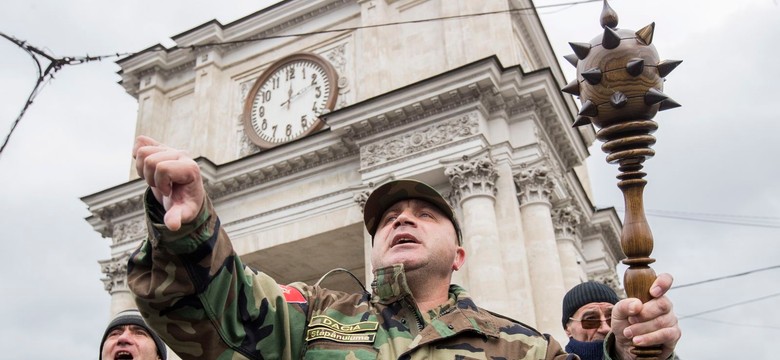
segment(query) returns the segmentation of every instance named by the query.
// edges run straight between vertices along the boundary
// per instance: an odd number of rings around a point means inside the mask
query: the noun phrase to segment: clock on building
[[[336,103],[337,91],[336,87],[337,75],[335,69],[328,61],[317,55],[309,53],[297,53],[283,58],[271,65],[257,80],[248,94],[244,107],[243,122],[246,133],[250,140],[261,148],[270,148],[305,136],[320,129],[325,124],[318,116],[333,109]]]

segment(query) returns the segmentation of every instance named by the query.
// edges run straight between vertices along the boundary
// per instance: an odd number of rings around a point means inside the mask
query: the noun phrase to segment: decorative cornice
[[[324,14],[351,4],[352,0],[337,0],[272,26],[268,27],[268,23],[276,20],[277,14],[263,11],[229,24],[223,25],[215,20],[210,21],[174,37],[177,46],[168,50],[159,44],[117,62],[121,69],[122,85],[130,95],[137,96],[142,72],[146,71],[149,66],[161,66],[161,73],[168,77],[174,77],[185,71],[193,69],[197,58],[201,52],[192,50],[192,46],[198,46],[206,51],[219,47],[221,53],[226,54],[235,50],[250,46],[260,40],[280,34],[288,30],[296,28],[302,23],[309,20],[319,18]],[[256,28],[269,27],[262,31],[247,37],[241,37]],[[217,42],[218,44],[208,45]]]
[[[570,169],[575,166],[579,165],[581,161],[571,141],[570,135],[571,128],[564,125],[556,114],[552,104],[547,97],[536,99],[536,114],[539,121],[540,125],[544,130],[551,143],[554,148],[556,153],[561,160],[565,169]]]
[[[134,212],[143,210],[143,192],[141,194],[134,196],[92,211],[93,215],[104,221],[109,220]],[[105,237],[109,237],[113,235],[114,230],[109,227],[101,234]]]
[[[611,251],[616,260],[619,260],[625,257],[620,246],[620,238],[619,229],[614,228],[607,223],[593,223],[593,219],[590,219],[589,221],[581,225],[579,231],[582,239],[593,237],[596,237],[602,240],[607,248]]]
[[[464,161],[446,168],[444,173],[448,176],[453,189],[451,196],[451,201],[457,204],[473,196],[488,196],[495,199],[497,193],[496,180],[499,174],[495,168],[495,162],[491,159],[487,157],[482,157],[470,160],[464,157]]]
[[[115,245],[136,241],[143,240],[147,233],[146,223],[143,216],[138,217],[112,226],[112,234],[110,235]]]
[[[351,189],[342,189],[337,191],[306,199],[306,200],[294,203],[268,211],[255,214],[251,216],[243,218],[230,222],[223,223],[223,227],[230,227],[238,224],[250,222],[256,219],[262,218],[275,213],[279,213],[290,209],[303,208],[308,204],[314,203],[328,199],[331,199],[344,193],[352,191]]]
[[[390,161],[448,143],[466,137],[477,134],[479,130],[477,116],[473,111],[458,117],[420,129],[411,133],[406,133],[365,145],[360,148],[361,168],[365,168]]]
[[[318,8],[278,24],[277,24],[270,28],[249,37],[236,41],[239,39],[229,39],[229,41],[233,41],[235,43],[225,46],[226,52],[246,45],[256,40],[258,41],[278,34],[288,29],[297,27],[300,24],[310,19],[320,17],[326,13],[349,4],[354,0],[341,0],[339,1],[334,1],[323,7]],[[228,26],[232,27],[233,23]]]
[[[266,182],[291,175],[312,168],[348,157],[357,155],[358,151],[356,146],[343,142],[325,148],[321,148],[291,159],[286,159],[260,169],[256,169],[233,176],[229,178],[212,181],[204,181],[206,189],[212,199],[218,199],[229,194],[253,187]]]
[[[456,90],[452,90],[444,96],[437,95],[402,108],[397,108],[359,122],[346,126],[344,130],[346,134],[350,139],[357,140],[385,131],[390,128],[399,127],[441,114],[451,110],[460,108],[468,104],[472,104],[480,99],[480,95],[473,92],[462,94]]]
[[[540,166],[524,170],[513,177],[517,189],[519,202],[521,206],[529,203],[540,202],[550,204],[552,198],[552,194],[554,186],[554,182],[549,169],[545,166]]]

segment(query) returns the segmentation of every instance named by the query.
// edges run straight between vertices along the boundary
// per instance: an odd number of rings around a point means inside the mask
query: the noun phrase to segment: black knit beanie
[[[565,329],[570,317],[574,315],[579,308],[587,304],[595,302],[603,302],[615,304],[620,300],[613,289],[604,284],[592,281],[589,281],[578,285],[569,290],[564,297],[562,307],[562,324]]]
[[[110,331],[118,326],[127,325],[136,325],[144,328],[150,334],[156,345],[157,353],[161,360],[167,360],[167,352],[165,344],[162,340],[144,321],[138,310],[131,309],[129,310],[125,310],[117,314],[108,325],[104,333],[100,343],[99,359],[102,360],[102,353],[103,345]]]

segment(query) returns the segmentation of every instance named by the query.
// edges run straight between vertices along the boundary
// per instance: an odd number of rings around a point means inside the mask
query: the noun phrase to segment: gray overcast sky
[[[656,21],[654,42],[662,59],[681,59],[685,62],[667,77],[665,92],[684,106],[658,114],[656,156],[645,163],[649,184],[644,194],[647,211],[687,212],[686,217],[714,214],[730,215],[711,223],[654,216],[648,217],[655,236],[654,270],[673,274],[678,285],[780,264],[780,173],[775,155],[780,134],[780,120],[775,107],[780,96],[778,59],[780,55],[780,7],[775,0],[657,0],[649,1],[611,0],[620,17],[619,27],[637,29]],[[79,198],[125,182],[129,176],[137,103],[117,84],[119,67],[111,60],[63,68],[34,101],[0,159],[0,225],[4,247],[0,254],[0,359],[96,359],[100,338],[109,317],[109,296],[103,289],[98,260],[109,258],[109,239],[103,239],[83,220],[89,213]],[[0,7],[0,31],[60,56],[97,55],[138,51],[159,43],[172,44],[168,38],[213,19],[228,23],[263,8],[273,1],[140,0],[136,1],[30,0],[4,2]],[[780,295],[681,320],[683,336],[677,350],[683,359],[769,359],[780,330]],[[776,294],[780,291],[780,270],[776,269],[732,279],[670,291],[679,317]],[[0,96],[0,136],[5,137],[38,76],[28,54],[1,38]],[[600,2],[569,7],[540,10],[545,28],[559,58],[571,52],[567,42],[586,42],[599,33]],[[622,198],[615,184],[616,166],[607,165],[597,142],[588,161],[598,207],[622,207]],[[574,68],[564,61],[562,66],[569,80],[574,77]],[[727,222],[759,223],[763,226],[736,225]],[[563,2],[538,0],[537,6]]]

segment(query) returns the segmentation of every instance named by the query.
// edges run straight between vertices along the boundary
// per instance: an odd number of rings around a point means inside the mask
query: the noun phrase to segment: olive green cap
[[[379,223],[386,210],[399,201],[410,199],[417,199],[425,201],[434,205],[447,216],[452,223],[456,231],[458,238],[458,244],[462,246],[462,236],[461,231],[453,210],[441,194],[427,184],[416,180],[408,179],[400,179],[391,181],[380,186],[371,193],[366,201],[364,208],[364,224],[369,234],[373,237],[378,229]]]

